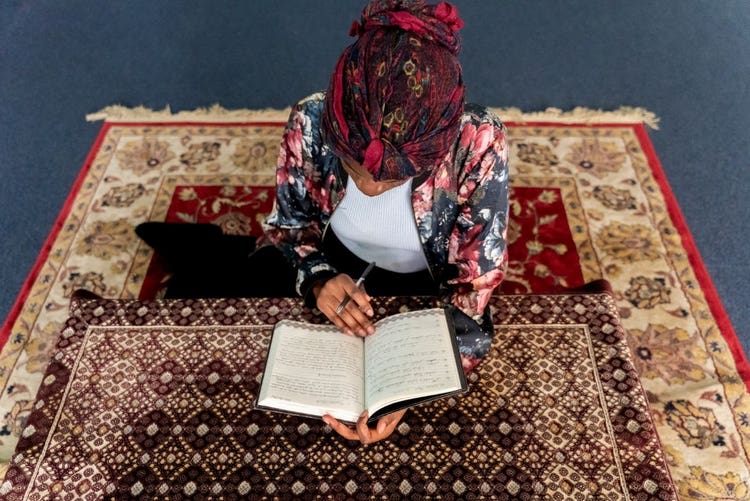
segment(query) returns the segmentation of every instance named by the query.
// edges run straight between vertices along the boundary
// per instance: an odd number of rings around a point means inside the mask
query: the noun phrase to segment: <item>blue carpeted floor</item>
[[[6,0],[0,3],[0,164],[3,194],[0,200],[0,318],[6,315],[36,257],[101,125],[85,123],[84,115],[113,103],[186,110],[217,103],[229,108],[282,108],[325,85],[336,58],[349,39],[346,32],[365,2],[321,0],[182,1]],[[494,106],[517,106],[529,112],[551,106],[567,109],[577,106],[611,109],[624,105],[644,106],[661,116],[661,129],[650,134],[704,259],[744,346],[750,353],[750,311],[748,234],[750,227],[750,3],[745,0],[682,0],[675,2],[592,0],[485,1],[455,0],[466,23],[462,59],[471,100]]]

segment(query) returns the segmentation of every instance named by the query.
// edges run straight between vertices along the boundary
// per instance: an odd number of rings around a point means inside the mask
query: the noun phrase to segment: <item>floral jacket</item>
[[[493,289],[503,280],[507,263],[506,235],[508,215],[508,151],[505,129],[500,120],[484,108],[467,104],[455,146],[435,170],[415,179],[412,184],[412,203],[416,223],[430,272],[440,286],[444,304],[453,306],[457,335],[465,369],[469,369],[489,350],[492,334],[492,324],[487,306]],[[338,158],[321,137],[321,118],[325,94],[317,93],[301,101],[293,108],[283,136],[276,172],[276,197],[273,210],[264,223],[265,235],[298,269],[297,290],[302,296],[316,279],[337,273],[320,250],[323,236],[333,212],[345,194],[346,176]]]

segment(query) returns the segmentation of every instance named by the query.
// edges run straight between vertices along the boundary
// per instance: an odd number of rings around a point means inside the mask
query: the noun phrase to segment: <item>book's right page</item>
[[[376,333],[365,338],[365,396],[367,407],[371,416],[379,409],[398,402],[440,395],[461,390],[465,385],[452,327],[444,309],[437,308],[397,314],[379,321],[376,326]]]

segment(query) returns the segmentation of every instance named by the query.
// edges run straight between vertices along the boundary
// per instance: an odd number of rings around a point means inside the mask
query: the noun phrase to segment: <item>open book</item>
[[[467,384],[463,373],[452,323],[446,310],[437,308],[396,314],[375,322],[376,333],[363,338],[345,334],[333,325],[320,325],[284,320],[275,325],[256,408],[319,417],[327,413],[342,421],[354,423],[366,408],[371,422],[388,413],[423,402],[466,391]]]

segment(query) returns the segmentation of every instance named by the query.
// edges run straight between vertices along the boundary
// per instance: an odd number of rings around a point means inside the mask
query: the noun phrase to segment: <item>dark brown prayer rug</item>
[[[341,438],[319,420],[253,410],[272,325],[281,318],[325,321],[295,299],[153,300],[108,300],[78,295],[72,301],[71,316],[65,324],[0,492],[4,499],[141,498],[181,498],[212,499],[318,497],[338,499],[394,497],[464,499],[491,497],[499,499],[675,499],[675,491],[630,353],[613,298],[604,290],[553,295],[497,295],[491,302],[497,330],[490,356],[469,376],[470,392],[410,409],[390,439],[366,447]],[[380,299],[378,315],[431,306],[431,299]]]

